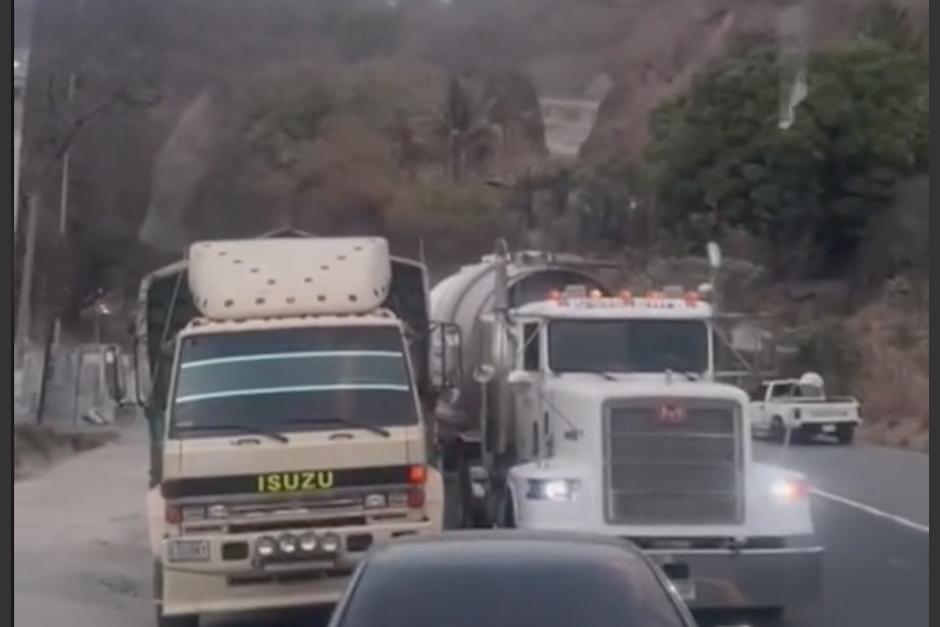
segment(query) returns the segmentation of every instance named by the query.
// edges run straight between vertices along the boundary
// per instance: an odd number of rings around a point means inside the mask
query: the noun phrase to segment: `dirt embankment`
[[[865,438],[873,443],[912,449],[925,453],[929,453],[929,309],[911,311],[888,303],[880,302],[862,310],[848,321],[848,327],[856,345],[859,366],[853,379],[856,392],[863,404],[866,423],[863,432]]]
[[[14,429],[13,460],[14,480],[18,480],[35,473],[65,457],[97,448],[113,441],[117,438],[117,433],[112,431],[99,431],[93,432],[68,430],[59,430],[54,428],[34,425],[16,425]]]

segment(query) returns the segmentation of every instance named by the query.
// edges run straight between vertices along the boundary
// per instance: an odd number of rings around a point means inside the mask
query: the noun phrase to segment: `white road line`
[[[868,505],[851,500],[813,487],[810,492],[815,495],[859,510],[875,516],[889,520],[906,527],[929,534],[929,526],[920,524],[897,515],[888,513]]]

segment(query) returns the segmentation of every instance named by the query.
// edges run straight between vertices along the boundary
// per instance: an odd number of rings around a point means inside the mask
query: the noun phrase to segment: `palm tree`
[[[484,102],[469,90],[458,77],[451,77],[445,96],[444,103],[436,117],[438,132],[447,139],[447,169],[449,177],[454,181],[461,181],[466,174],[467,156],[479,150],[490,148],[497,144],[502,136],[500,127],[490,121],[489,116],[495,101]]]

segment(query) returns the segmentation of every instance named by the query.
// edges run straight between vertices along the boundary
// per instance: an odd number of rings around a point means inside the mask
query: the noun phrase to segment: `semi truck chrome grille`
[[[737,524],[743,519],[743,466],[741,416],[734,405],[706,399],[633,399],[624,402],[612,401],[604,408],[604,452],[606,519],[609,524],[650,525],[696,525]]]

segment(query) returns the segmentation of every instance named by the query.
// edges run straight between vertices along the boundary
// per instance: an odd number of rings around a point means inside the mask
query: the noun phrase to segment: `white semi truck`
[[[696,293],[670,289],[642,296],[607,289],[584,260],[541,253],[510,253],[504,248],[442,280],[431,291],[432,317],[461,327],[465,378],[459,395],[444,408],[450,429],[440,429],[448,461],[458,470],[463,524],[593,532],[631,539],[662,564],[692,609],[758,609],[777,615],[787,606],[812,602],[820,593],[822,548],[816,545],[804,476],[753,461],[747,411],[748,397],[741,389],[716,382],[713,356],[717,342],[712,306]]]
[[[151,426],[151,488],[147,496],[157,621],[161,627],[198,625],[199,615],[336,602],[354,566],[370,546],[404,535],[438,533],[443,526],[443,476],[432,464],[433,439],[427,414],[443,381],[431,382],[428,350],[432,328],[428,318],[426,270],[422,264],[390,256],[384,238],[313,238],[299,232],[252,240],[210,241],[193,244],[187,259],[150,274],[142,283],[136,333],[137,386]]]

